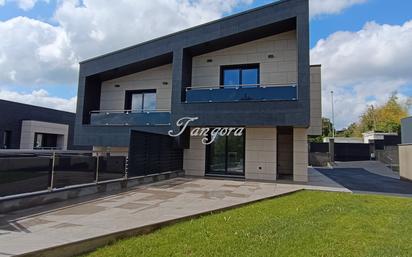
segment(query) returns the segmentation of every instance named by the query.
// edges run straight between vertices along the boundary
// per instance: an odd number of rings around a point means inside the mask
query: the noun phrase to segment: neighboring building
[[[412,144],[412,116],[410,117],[408,117],[401,120],[401,128],[402,144]]]
[[[75,143],[83,145],[93,145],[95,149],[129,149],[129,175],[141,174],[141,170],[162,171],[184,169],[187,175],[201,176],[205,175],[243,177],[247,179],[272,180],[279,178],[288,178],[298,181],[308,181],[308,152],[307,135],[321,135],[321,65],[309,66],[309,15],[308,0],[284,0],[140,44],[82,62],[80,68],[75,136]],[[168,130],[178,130],[176,123],[182,117],[198,117],[189,127],[242,127],[246,130],[241,137],[219,135],[212,145],[202,145],[202,137],[189,136],[189,129],[171,144]]]
[[[0,100],[0,132],[2,136],[1,140],[1,149],[59,149],[63,150],[85,148],[83,147],[74,147],[73,142],[73,134],[74,130],[75,114],[73,113],[35,106],[2,100]]]
[[[363,138],[353,137],[335,137],[334,139],[334,143],[364,143],[364,142]],[[329,142],[332,137],[324,137],[323,140],[324,143],[329,143]]]
[[[403,180],[404,179],[412,181],[412,116],[401,120],[402,143],[399,147],[399,155],[400,175]]]
[[[398,133],[392,133],[378,132],[370,131],[368,132],[362,133],[363,137],[364,144],[365,143],[369,143],[372,141],[380,140],[384,140],[385,138],[385,136],[398,136]]]
[[[402,126],[402,143],[399,147],[399,163],[400,175],[402,179],[404,179],[412,181],[412,116],[401,120],[403,121],[401,122]]]

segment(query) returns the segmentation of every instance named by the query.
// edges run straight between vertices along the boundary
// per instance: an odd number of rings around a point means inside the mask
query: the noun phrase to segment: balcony
[[[297,100],[297,84],[286,84],[281,85],[275,84],[258,84],[256,85],[242,85],[226,87],[221,86],[213,87],[190,87],[186,88],[186,103],[202,103],[225,102],[261,101],[293,101]]]
[[[98,126],[169,126],[171,123],[171,114],[170,110],[153,110],[147,111],[117,110],[98,110],[91,112],[91,117],[90,124]]]

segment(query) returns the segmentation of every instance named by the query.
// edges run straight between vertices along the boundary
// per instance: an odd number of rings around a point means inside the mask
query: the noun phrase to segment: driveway
[[[316,168],[316,170],[337,183],[354,192],[372,193],[407,196],[412,196],[412,183],[407,181],[403,181],[399,179],[399,175],[397,173],[393,172],[384,165],[378,162],[370,161],[358,162],[338,163],[334,168]]]

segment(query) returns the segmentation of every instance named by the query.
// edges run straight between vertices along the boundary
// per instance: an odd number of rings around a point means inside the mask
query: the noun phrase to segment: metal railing
[[[235,85],[237,84],[231,85],[222,85],[202,86],[197,86],[185,87],[186,91],[193,90],[209,89],[211,90],[215,89],[230,88],[238,89],[243,88],[258,88],[277,87],[297,87],[297,83],[262,83],[260,84],[243,84]]]
[[[186,96],[185,103],[202,103],[225,102],[259,101],[257,102],[268,101],[294,101],[298,99],[298,89],[297,84],[287,84],[266,83],[262,84],[255,84],[233,85],[202,86],[188,87],[186,89]]]
[[[51,192],[62,188],[83,186],[121,180],[126,180],[128,177],[127,167],[128,163],[128,153],[123,151],[77,151],[21,150],[0,150],[0,198],[5,197],[38,192]]]
[[[90,114],[99,113],[109,114],[116,113],[122,113],[126,114],[135,113],[148,113],[146,114],[153,113],[166,112],[170,113],[171,112],[170,109],[150,109],[140,110],[122,109],[123,110],[117,109],[111,109],[107,110],[103,109],[104,110],[96,110],[90,111]]]
[[[95,110],[90,112],[91,119],[90,124],[94,125],[113,126],[169,126],[171,122],[171,113],[170,109],[157,109],[155,110]]]

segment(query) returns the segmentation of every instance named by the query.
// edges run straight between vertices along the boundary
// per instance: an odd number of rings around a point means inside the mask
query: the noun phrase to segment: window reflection
[[[156,110],[156,92],[142,92],[130,91],[126,93],[126,109],[129,109],[133,111],[131,112],[136,112],[151,111]]]
[[[249,87],[256,87],[259,83],[259,66],[256,64],[251,64],[247,65],[243,65],[231,66],[222,67],[222,76],[221,81],[223,86],[228,88],[236,86]]]

